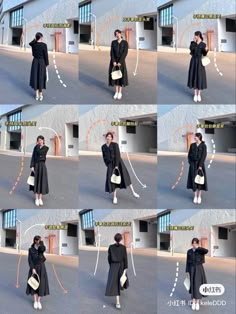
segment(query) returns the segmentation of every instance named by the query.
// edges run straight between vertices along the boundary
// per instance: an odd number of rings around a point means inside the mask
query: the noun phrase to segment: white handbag
[[[204,185],[205,179],[204,180],[204,175],[202,170],[201,170],[199,171],[198,172],[196,176],[195,175],[195,180],[194,180],[196,184],[203,185]]]
[[[184,285],[187,291],[191,290],[190,289],[190,280],[187,276],[186,279],[184,281]]]
[[[112,80],[117,80],[121,78],[122,78],[122,73],[119,66],[119,69],[116,69],[116,67],[113,67],[111,74]]]
[[[37,273],[36,274],[32,274],[32,276],[28,279],[28,283],[32,288],[33,290],[37,290],[40,284],[40,279]],[[34,278],[34,275],[36,275],[38,279],[38,280]]]
[[[27,180],[27,184],[33,186],[34,186],[34,180],[35,180],[34,176],[32,176],[30,175]]]
[[[121,177],[119,169],[114,169],[111,177],[111,181],[112,183],[117,184],[119,185],[121,182]],[[117,170],[118,176],[116,173]]]
[[[211,63],[210,59],[206,56],[205,56],[203,57],[202,57],[201,61],[203,66],[205,67],[206,66]]]
[[[127,271],[127,269],[125,269],[120,279],[120,283],[121,287],[123,287],[127,279],[126,273]]]

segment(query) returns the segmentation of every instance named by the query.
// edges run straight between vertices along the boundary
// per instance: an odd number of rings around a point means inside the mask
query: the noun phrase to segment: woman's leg
[[[117,204],[117,189],[115,189],[113,195],[113,204]]]
[[[198,190],[194,191],[194,199],[193,201],[196,205],[197,201],[198,195]]]
[[[130,184],[129,188],[130,188],[132,193],[134,197],[139,198],[140,196],[135,192],[132,184]]]
[[[39,100],[42,101],[43,99],[43,94],[41,88],[39,91]]]
[[[116,307],[119,308],[120,308],[120,297],[118,296],[116,296]]]
[[[34,304],[33,305],[34,309],[38,309],[38,295],[36,294],[33,295],[34,299]]]
[[[119,87],[118,85],[115,85],[115,93],[113,97],[114,99],[118,99]]]
[[[122,99],[122,86],[118,86],[118,98],[119,100]]]
[[[39,194],[37,193],[35,193],[35,205],[38,206],[39,206]]]
[[[42,206],[43,206],[42,194],[39,194],[39,205]]]
[[[201,90],[198,90],[198,97],[197,95],[198,99],[197,98],[198,102],[201,102]]]
[[[40,302],[41,298],[42,297],[38,296],[38,309],[40,309],[41,311],[42,307],[42,306]]]
[[[194,99],[193,97],[194,102],[197,102],[198,98],[198,90],[196,89],[194,89]]]

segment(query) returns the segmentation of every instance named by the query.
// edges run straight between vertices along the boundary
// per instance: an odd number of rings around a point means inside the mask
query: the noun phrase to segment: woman
[[[36,33],[35,39],[28,44],[32,47],[32,54],[34,58],[32,63],[30,79],[30,85],[36,92],[36,94],[35,99],[40,101],[44,100],[43,99],[42,89],[46,89],[46,68],[49,64],[48,55],[47,45],[41,41],[44,39],[42,33],[37,32],[39,33]]]
[[[191,143],[189,151],[188,154],[189,170],[187,184],[187,189],[192,189],[194,193],[194,197],[193,202],[196,204],[201,204],[202,196],[202,190],[203,190],[207,191],[208,189],[206,173],[204,162],[205,162],[207,155],[207,147],[204,141],[202,141],[202,134],[200,133],[195,133],[195,143]],[[198,172],[198,171],[202,171],[202,172],[204,176],[204,184],[202,185],[195,183],[195,178]]]
[[[30,168],[35,178],[34,181],[34,186],[30,186],[30,190],[32,190],[35,194],[35,205],[38,206],[43,206],[42,194],[43,195],[45,195],[49,193],[48,181],[47,170],[45,163],[46,161],[46,156],[49,149],[45,144],[45,140],[43,136],[41,135],[37,137],[37,144],[34,148],[31,160]]]
[[[101,147],[102,151],[103,157],[104,162],[107,167],[106,181],[105,186],[105,191],[111,193],[113,192],[113,204],[117,204],[118,203],[117,196],[117,189],[125,189],[128,187],[130,187],[132,193],[135,198],[139,198],[140,196],[136,193],[135,192],[127,169],[122,159],[121,159],[119,147],[117,143],[113,142],[113,135],[110,131],[106,135],[106,143]],[[121,176],[121,183],[119,184],[115,184],[111,182],[111,177],[113,173],[114,170],[119,170],[119,172]]]
[[[207,283],[205,272],[202,264],[205,263],[205,256],[208,252],[208,250],[204,248],[199,247],[199,239],[193,237],[192,242],[192,248],[187,251],[186,268],[186,274],[187,276],[190,280],[190,288],[189,293],[191,294],[192,302],[192,310],[199,310],[200,306],[199,302],[202,297],[202,296],[199,291],[200,286]]]
[[[202,57],[207,55],[208,51],[208,49],[206,45],[203,41],[202,33],[200,31],[196,31],[194,34],[194,38],[190,45],[190,53],[192,56],[190,63],[188,75],[188,87],[194,89],[194,99],[193,97],[194,102],[201,102],[201,90],[206,89],[207,87],[206,71],[204,66],[203,66],[201,61]]]
[[[34,309],[42,309],[42,306],[40,302],[41,297],[48,295],[49,295],[49,287],[47,273],[46,269],[45,264],[46,259],[44,255],[46,248],[40,236],[35,236],[33,240],[33,243],[29,249],[28,254],[28,261],[30,269],[28,276],[28,280],[32,275],[33,274],[38,274],[40,281],[39,289],[35,290],[28,284],[27,285],[26,294],[29,295],[29,294],[33,295],[34,299],[34,303],[33,305]],[[37,276],[34,277],[37,279]]]
[[[121,34],[121,31],[117,29],[114,33],[116,40],[113,40],[111,44],[110,57],[111,57],[109,69],[109,86],[115,86],[115,94],[113,98],[118,100],[122,99],[122,87],[124,87],[128,85],[128,77],[125,59],[128,53],[128,41],[124,40]],[[122,78],[121,78],[117,80],[112,80],[111,74],[113,70],[114,69],[120,69],[122,73]]]
[[[120,243],[122,239],[122,234],[118,233],[114,236],[115,244],[109,246],[108,253],[108,262],[110,266],[109,270],[107,283],[105,295],[108,296],[116,296],[116,308],[120,309],[121,308],[120,303],[120,290],[127,289],[129,285],[128,277],[123,287],[121,287],[120,283],[120,279],[124,271],[124,270],[128,268],[128,264],[126,247]]]

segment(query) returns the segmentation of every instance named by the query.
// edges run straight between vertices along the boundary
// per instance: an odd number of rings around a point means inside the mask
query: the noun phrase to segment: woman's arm
[[[28,262],[31,272],[34,268],[34,264],[32,258],[30,248],[28,251]]]
[[[124,247],[124,269],[128,269],[128,264],[127,251],[126,247]]]
[[[36,39],[34,39],[28,44],[32,47],[36,42]]]
[[[205,43],[203,43],[203,48],[202,52],[203,56],[206,56],[208,52],[208,51],[207,47]]]
[[[112,261],[111,258],[111,250],[109,245],[108,254],[108,262],[110,265]]]
[[[106,166],[108,166],[110,162],[107,157],[107,156],[105,152],[104,146],[101,147],[103,158],[103,160]]]
[[[118,62],[122,64],[124,64],[126,56],[128,55],[128,44],[129,43],[125,42],[124,48],[122,53],[119,58]]]
[[[190,273],[190,269],[189,260],[189,255],[187,251],[186,262],[186,273]]]
[[[43,52],[45,64],[47,67],[49,64],[48,51],[47,46],[48,45],[44,44]]]
[[[203,144],[203,149],[199,164],[199,167],[203,167],[207,154],[207,149],[206,144]]]
[[[111,46],[110,55],[112,63],[116,62],[115,58],[114,49],[113,41],[112,40]]]
[[[190,55],[193,55],[196,45],[195,41],[191,41],[189,49],[190,49]]]
[[[33,150],[31,161],[30,166],[30,168],[35,167],[36,155],[36,145]]]
[[[188,161],[189,165],[191,160],[190,159],[192,148],[192,144],[191,144],[189,149],[188,156]]]
[[[120,153],[119,146],[116,142],[115,145],[115,167],[118,167],[120,162]]]
[[[208,253],[208,250],[204,248],[200,247],[199,246],[196,250],[199,254],[204,255]]]
[[[41,254],[42,253],[46,251],[46,248],[42,240],[41,242],[40,240],[38,250]]]

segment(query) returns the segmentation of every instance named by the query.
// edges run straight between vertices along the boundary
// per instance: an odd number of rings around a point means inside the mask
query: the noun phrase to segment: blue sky
[[[1,115],[7,112],[15,109],[24,105],[0,105],[0,115]]]

